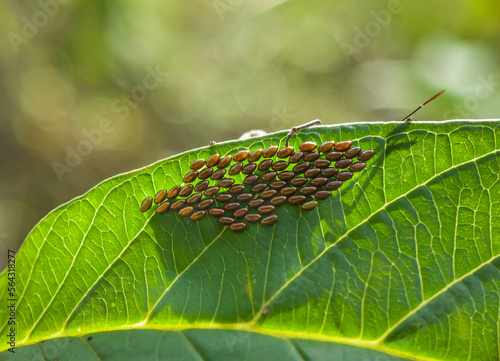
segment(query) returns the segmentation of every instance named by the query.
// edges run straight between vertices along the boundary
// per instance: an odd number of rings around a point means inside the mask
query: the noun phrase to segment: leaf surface
[[[287,360],[322,359],[333,353],[341,360],[377,359],[398,360],[498,360],[500,343],[500,181],[500,121],[451,121],[441,122],[357,124],[315,127],[298,132],[290,141],[295,148],[304,141],[352,140],[354,146],[376,151],[366,168],[310,213],[288,204],[276,210],[280,220],[272,227],[250,225],[244,233],[234,234],[209,216],[196,223],[172,213],[161,215],[138,210],[142,199],[181,183],[192,161],[218,153],[223,155],[277,145],[283,146],[287,131],[242,141],[232,141],[187,152],[136,171],[113,177],[50,213],[31,231],[16,257],[16,358],[75,360],[153,359],[181,354],[186,360],[237,358],[261,361],[274,353]],[[9,312],[5,306],[0,312],[0,332],[7,336]],[[2,305],[9,299],[6,271],[0,277]],[[0,357],[14,356],[5,350]],[[3,341],[1,351],[10,347]]]

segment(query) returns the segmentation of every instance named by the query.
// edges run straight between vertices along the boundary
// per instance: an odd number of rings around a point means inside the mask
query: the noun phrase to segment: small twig
[[[402,121],[412,121],[413,119],[412,115],[424,106],[445,92],[445,90],[442,90],[442,91],[438,93],[428,100],[415,109],[414,111],[409,114],[409,115],[402,119]]]
[[[302,129],[312,126],[317,125],[321,125],[321,121],[319,119],[315,119],[317,120],[314,120],[299,126],[292,127],[290,131],[287,136],[286,141],[286,147],[290,146],[289,145],[289,140],[294,133]]]

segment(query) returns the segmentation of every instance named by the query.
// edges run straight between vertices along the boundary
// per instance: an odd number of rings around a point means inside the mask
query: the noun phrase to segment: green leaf
[[[163,215],[138,210],[143,198],[180,183],[191,162],[215,153],[234,154],[239,150],[284,145],[286,131],[243,141],[232,141],[187,152],[136,171],[108,179],[85,194],[54,210],[33,229],[21,248],[15,261],[16,354],[0,353],[0,359],[116,360],[182,358],[188,360],[211,359],[328,359],[334,355],[341,360],[499,360],[500,330],[500,121],[451,121],[410,123],[378,123],[315,127],[301,131],[292,137],[291,144],[297,148],[302,141],[352,140],[354,145],[377,152],[366,168],[310,213],[288,204],[276,210],[280,220],[272,227],[250,225],[244,233],[233,234],[209,216],[196,223],[170,212]],[[7,339],[9,310],[2,306],[0,313],[0,332]],[[8,273],[0,275],[2,305],[8,305]],[[3,339],[0,350],[10,347]]]

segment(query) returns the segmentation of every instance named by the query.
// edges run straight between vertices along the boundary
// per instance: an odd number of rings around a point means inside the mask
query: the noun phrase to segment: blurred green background
[[[325,124],[398,120],[441,89],[448,92],[415,115],[420,121],[465,118],[498,118],[500,97],[499,81],[500,2],[467,1],[455,3],[447,1],[289,1],[279,0],[165,1],[27,0],[23,1],[5,0],[0,3],[0,120],[1,177],[0,182],[0,242],[2,250],[17,249],[31,228],[53,208],[85,192],[108,177],[144,166],[162,158],[216,141],[234,139],[250,129],[277,131],[318,118]],[[0,260],[1,269],[6,265],[6,253]]]

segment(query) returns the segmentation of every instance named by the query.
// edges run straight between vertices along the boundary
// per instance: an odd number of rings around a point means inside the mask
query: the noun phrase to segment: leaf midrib
[[[443,361],[440,359],[423,356],[389,347],[383,344],[379,344],[373,341],[359,339],[330,336],[318,333],[306,333],[294,331],[274,329],[259,327],[251,327],[247,324],[239,324],[241,323],[228,324],[198,323],[195,328],[191,325],[179,323],[174,325],[154,324],[141,328],[141,330],[150,330],[182,333],[188,330],[208,330],[231,331],[249,332],[265,336],[274,337],[286,340],[306,340],[310,341],[331,343],[364,349],[382,353],[392,356],[405,358],[409,360],[422,361]],[[135,330],[135,325],[125,325],[103,328],[97,328],[90,332],[77,332],[71,335],[64,335],[64,337],[55,337],[58,338],[75,337],[84,338],[84,336],[93,335],[97,333],[118,331]],[[33,346],[38,347],[38,341],[34,341],[30,340],[21,347]]]

